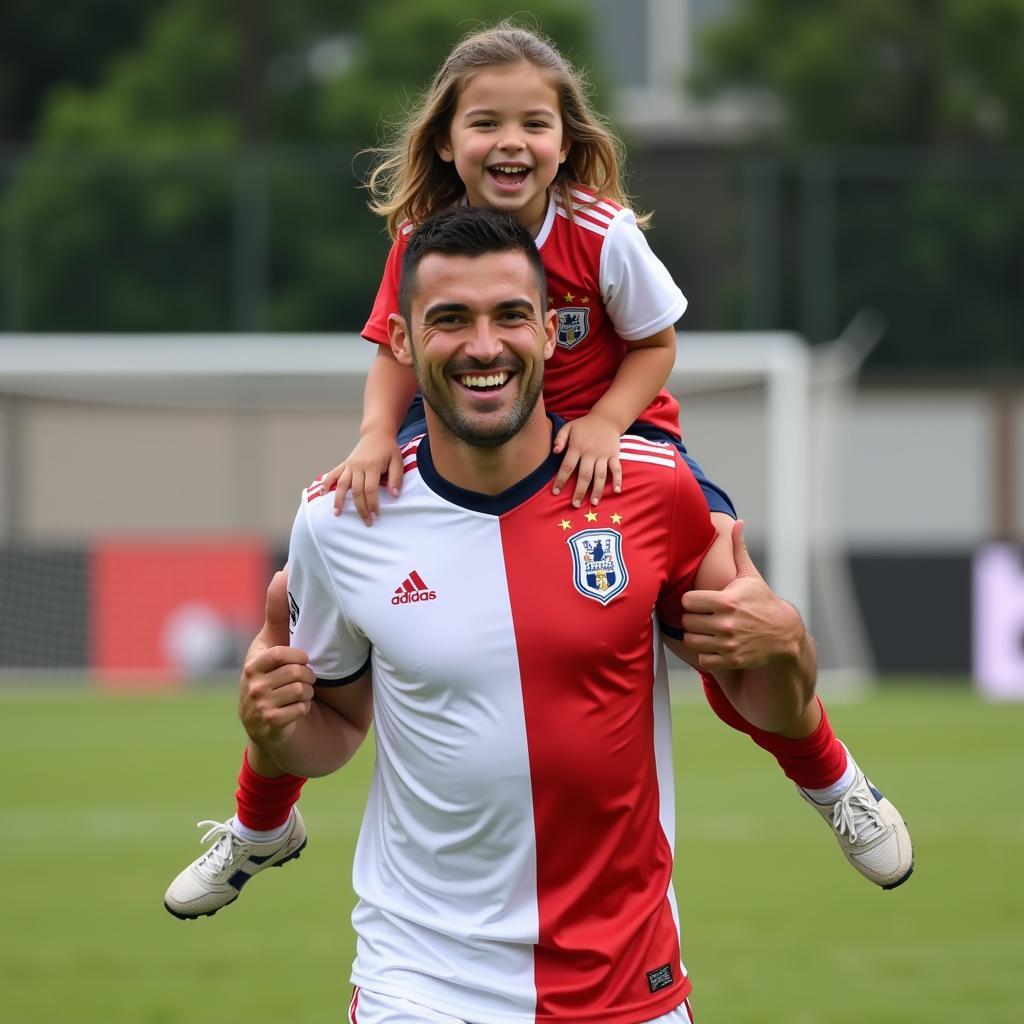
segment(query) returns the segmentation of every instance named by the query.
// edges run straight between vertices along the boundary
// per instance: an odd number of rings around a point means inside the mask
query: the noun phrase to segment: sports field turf
[[[698,697],[686,695],[675,708],[679,818],[677,889],[698,1024],[1016,1024],[1024,1019],[1020,973],[1024,964],[1024,807],[1024,706],[990,706],[973,699],[965,687],[895,686],[861,704],[833,707],[833,722],[877,783],[905,813],[913,832],[918,868],[906,887],[883,894],[847,867],[823,823],[798,798],[769,757],[718,722]],[[311,840],[302,859],[254,879],[237,903],[213,918],[183,923],[164,912],[161,895],[172,876],[200,850],[196,819],[228,817],[242,740],[230,687],[167,697],[117,697],[68,692],[40,697],[0,688],[0,866],[4,894],[0,925],[0,1016],[11,1024],[160,1024],[246,1021],[301,1024],[344,1020],[352,953],[350,863],[370,767],[368,755],[335,777],[308,784],[302,802]]]

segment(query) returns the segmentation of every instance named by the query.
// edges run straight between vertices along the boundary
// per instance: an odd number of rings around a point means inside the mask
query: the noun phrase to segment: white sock
[[[827,787],[818,789],[804,788],[804,792],[817,804],[831,804],[836,802],[853,783],[857,775],[858,767],[849,751],[843,744],[847,754],[847,765],[843,773],[834,783]]]
[[[293,814],[290,810],[288,818],[285,823],[274,829],[263,831],[250,829],[240,822],[237,815],[233,816],[230,823],[234,830],[248,842],[264,843],[273,841],[282,837],[291,825]]]

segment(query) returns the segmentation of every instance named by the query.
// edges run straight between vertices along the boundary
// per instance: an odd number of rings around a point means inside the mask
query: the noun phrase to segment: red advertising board
[[[92,669],[100,682],[122,686],[163,686],[240,667],[242,654],[263,619],[263,607],[270,570],[267,546],[260,540],[232,538],[200,540],[109,539],[94,546],[91,560],[90,629]]]

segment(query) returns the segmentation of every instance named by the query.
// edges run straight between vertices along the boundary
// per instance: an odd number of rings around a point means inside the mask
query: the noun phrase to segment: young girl
[[[366,382],[361,438],[350,456],[321,482],[325,490],[336,484],[335,512],[339,514],[347,491],[368,527],[378,514],[381,480],[397,495],[403,478],[400,444],[425,430],[413,372],[396,361],[388,345],[387,318],[398,311],[398,276],[406,239],[415,224],[451,204],[462,202],[507,211],[533,233],[547,273],[550,299],[559,314],[558,348],[545,367],[544,395],[547,408],[567,420],[554,439],[555,451],[567,453],[554,483],[556,494],[576,472],[572,504],[598,503],[610,478],[613,493],[621,488],[620,437],[629,433],[675,445],[689,465],[706,497],[717,530],[732,530],[736,512],[724,491],[709,480],[681,444],[677,402],[664,388],[676,354],[675,326],[687,302],[641,233],[646,220],[630,211],[620,178],[620,145],[588,105],[581,77],[545,39],[510,22],[465,38],[440,67],[423,102],[370,178],[374,211],[385,217],[394,241],[364,337],[380,345]],[[810,706],[802,735],[786,736],[756,729],[739,714],[710,675],[701,672],[706,697],[718,716],[774,755],[799,792],[829,822],[848,861],[874,883],[890,889],[908,878],[913,865],[909,836],[898,812],[868,781],[832,730],[819,700]],[[299,856],[307,838],[296,804],[304,779],[284,774],[251,743],[240,772],[236,815],[226,823],[202,822],[214,844],[174,880],[165,897],[166,909],[182,919],[211,914],[233,900],[251,875]],[[765,615],[734,616],[732,635],[747,665],[789,655],[797,612],[773,596],[758,578],[751,592]],[[697,593],[686,609],[687,642],[706,667],[726,664],[715,656],[715,595]]]

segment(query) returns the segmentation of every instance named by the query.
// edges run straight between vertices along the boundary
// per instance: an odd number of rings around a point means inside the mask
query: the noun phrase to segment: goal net
[[[353,335],[8,335],[0,336],[0,669],[9,677],[86,672],[108,681],[165,683],[234,669],[259,616],[265,579],[283,556],[299,489],[336,462],[354,445],[372,346]],[[823,357],[789,333],[682,334],[670,388],[680,399],[684,440],[710,477],[727,489],[744,519],[748,544],[775,590],[802,610],[818,642],[825,689],[853,689],[872,676],[871,657],[834,522],[841,481],[844,407],[857,365],[839,346]]]

